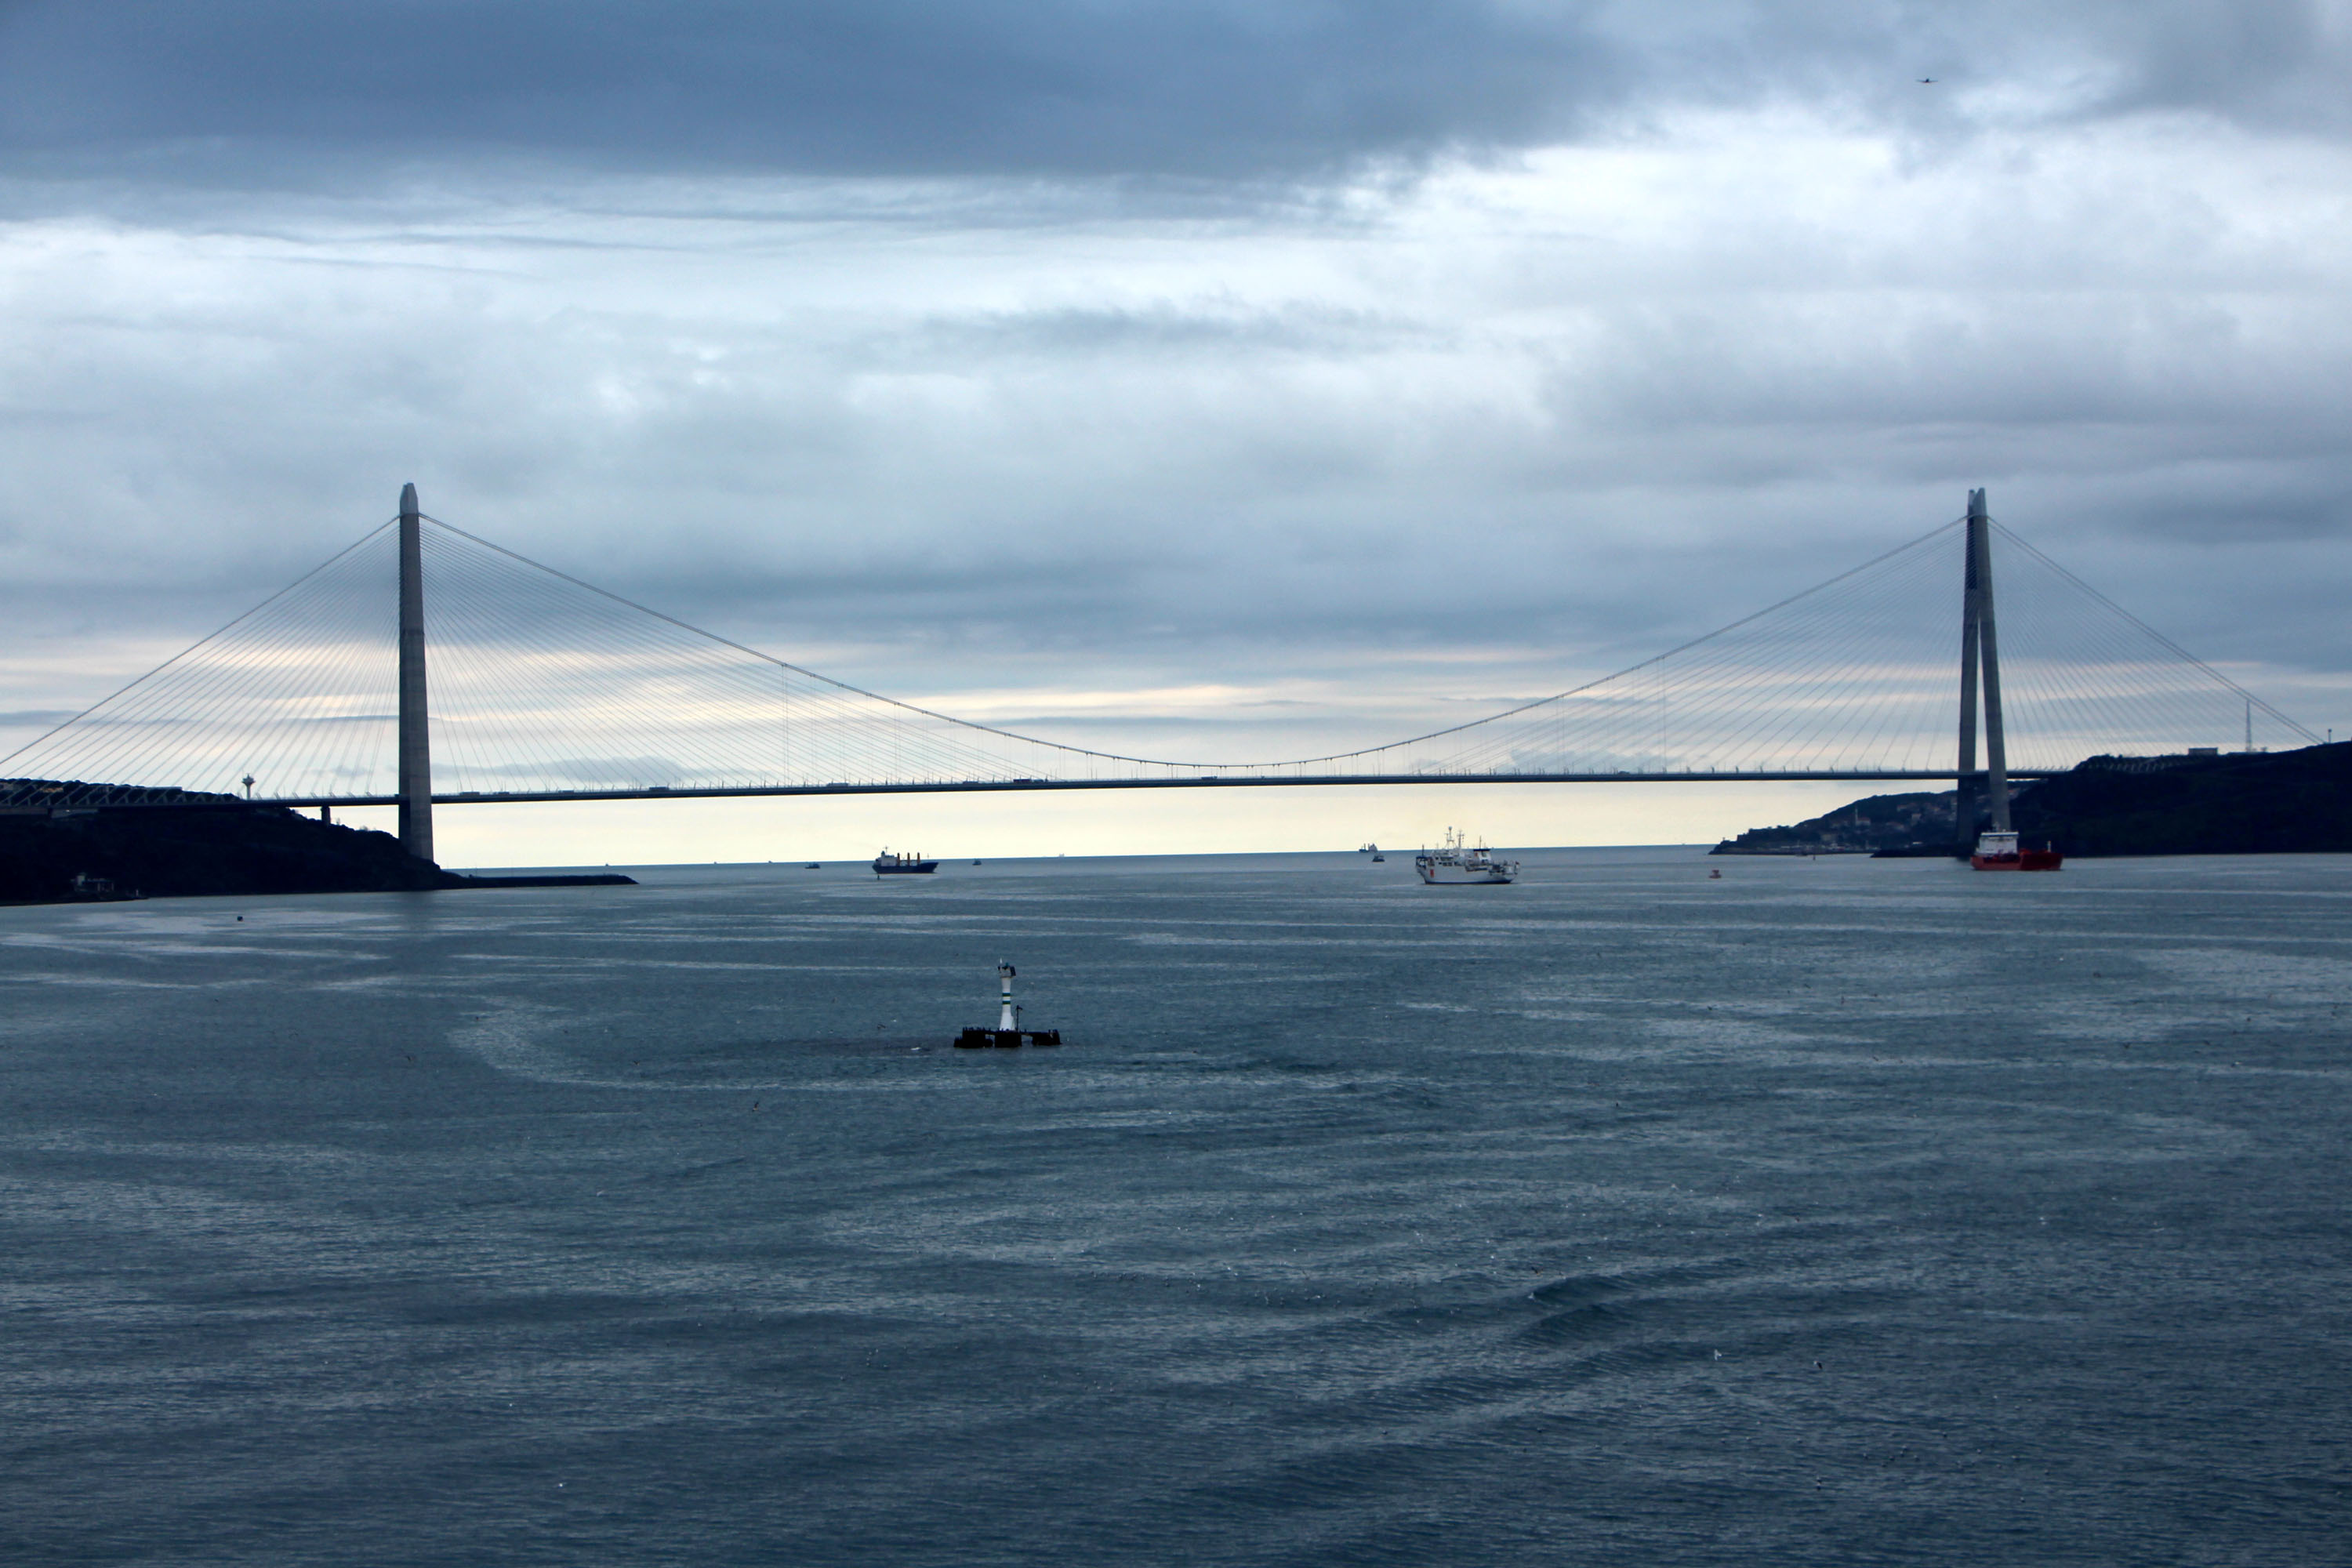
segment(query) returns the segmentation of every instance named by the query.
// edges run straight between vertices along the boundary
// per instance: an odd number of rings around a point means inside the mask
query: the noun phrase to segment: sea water
[[[2057,875],[1980,875],[1948,862],[1722,858],[1654,850],[1531,852],[1517,886],[1423,889],[1402,855],[1009,862],[877,880],[858,865],[646,869],[638,887],[181,901],[0,910],[0,1558],[25,1563],[2322,1563],[2352,1557],[2352,1305],[2344,1163],[2352,1112],[2352,859],[2295,857],[2075,862]],[[996,963],[1060,1049],[952,1050],[960,1027],[994,1022]]]

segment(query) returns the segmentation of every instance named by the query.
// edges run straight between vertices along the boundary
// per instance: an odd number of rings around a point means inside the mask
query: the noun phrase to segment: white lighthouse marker
[[[997,967],[1000,989],[1000,1012],[996,1026],[993,1029],[974,1026],[964,1028],[954,1043],[958,1047],[1016,1047],[1024,1046],[1057,1046],[1062,1042],[1058,1030],[1031,1030],[1024,1028],[1021,1022],[1022,1008],[1013,1001],[1013,982],[1017,972],[1011,963],[1000,963]]]

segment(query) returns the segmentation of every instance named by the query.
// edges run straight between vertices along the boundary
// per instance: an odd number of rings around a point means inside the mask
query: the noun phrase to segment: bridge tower
[[[1969,492],[1966,528],[1960,694],[1955,835],[1963,848],[1974,845],[1979,800],[1987,802],[1991,830],[2008,832],[2011,823],[1986,491],[1979,488]],[[1977,770],[1978,711],[1980,684],[1988,768]]]
[[[401,492],[398,529],[399,566],[397,772],[398,836],[404,852],[431,862],[434,854],[421,543],[421,516],[415,485],[407,482]]]

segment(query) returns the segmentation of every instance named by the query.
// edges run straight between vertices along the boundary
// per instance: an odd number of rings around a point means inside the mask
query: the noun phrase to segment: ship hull
[[[1417,868],[1424,885],[1507,885],[1513,881],[1513,876],[1499,869],[1475,872],[1444,867],[1423,867]]]
[[[877,864],[873,868],[877,876],[899,875],[931,874],[937,870],[938,861],[922,861],[910,863],[894,864]]]
[[[2053,871],[2062,868],[2063,854],[2051,850],[2024,850],[2013,855],[1973,855],[1970,858],[1970,865],[1977,870]]]

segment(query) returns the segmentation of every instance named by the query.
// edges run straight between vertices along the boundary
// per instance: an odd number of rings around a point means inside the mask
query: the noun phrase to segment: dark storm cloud
[[[877,175],[1040,174],[1286,179],[1386,160],[1515,148],[1570,138],[1601,121],[1663,107],[1806,100],[1947,133],[1990,114],[2049,119],[2189,107],[2252,121],[2341,126],[2343,50],[2315,3],[2206,0],[1993,5],[1729,3],[1643,8],[1496,0],[838,0],[795,5],[519,0],[27,0],[0,11],[0,145],[24,166],[292,184],[359,162],[516,157],[607,168]],[[2012,82],[2024,97],[1970,98]]]
[[[1646,31],[1647,93],[1681,101],[1843,103],[1876,119],[1946,132],[1985,121],[2079,121],[2158,110],[2197,110],[2251,124],[2342,130],[2352,119],[2344,89],[2352,41],[2324,0],[2031,0],[1956,5],[1931,0],[1884,3],[1727,0],[1667,11],[1671,20]]]
[[[1341,163],[1364,153],[1416,153],[1460,142],[1515,142],[1553,134],[1574,103],[1606,91],[1620,68],[1571,7],[1553,16],[1385,0],[1345,4],[1005,5],[878,0],[813,5],[540,3],[414,0],[320,5],[306,0],[236,0],[204,6],[151,3],[27,5],[7,19],[5,136],[18,152],[65,153],[247,143],[430,154],[460,149],[498,150],[653,169],[714,168],[836,174],[1015,173],[1243,174]]]

